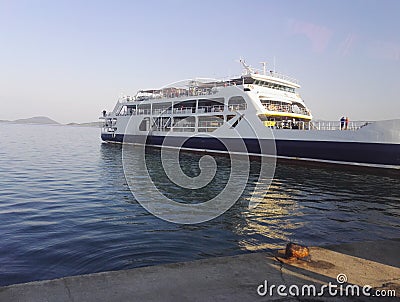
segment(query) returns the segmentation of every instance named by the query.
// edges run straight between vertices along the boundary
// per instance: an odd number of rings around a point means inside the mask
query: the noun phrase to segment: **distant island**
[[[71,122],[73,123],[62,124],[48,117],[42,116],[35,116],[37,117],[32,117],[23,119],[11,120],[0,120],[0,123],[21,124],[26,124],[47,125],[58,125],[69,126],[90,127],[101,127],[101,122],[93,122],[77,123]]]
[[[43,116],[37,116],[35,117],[28,118],[22,119],[18,119],[10,122],[13,122],[11,123],[24,124],[61,124],[47,117]]]

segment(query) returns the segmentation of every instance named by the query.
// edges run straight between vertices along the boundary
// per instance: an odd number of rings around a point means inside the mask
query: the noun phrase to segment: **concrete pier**
[[[290,261],[280,257],[279,252],[274,255],[267,253],[253,253],[230,257],[214,258],[182,263],[162,265],[149,267],[68,277],[59,279],[6,286],[0,288],[0,302],[27,301],[38,302],[47,301],[56,302],[97,301],[238,301],[393,301],[397,301],[400,294],[400,239],[371,242],[362,242],[324,247],[310,247],[311,261]],[[359,296],[341,294],[338,290],[336,296],[330,295],[326,287],[323,296],[314,297],[312,293],[312,285],[320,292],[321,286],[330,283],[334,285],[358,285],[360,289],[367,284],[372,289],[364,288],[371,296],[367,297],[361,292]],[[288,292],[290,287],[292,292],[304,289],[306,294],[295,297]],[[392,295],[395,291],[397,297],[377,297],[378,294]],[[280,291],[287,296],[278,293],[276,288],[281,285]],[[338,274],[343,278],[338,281]],[[347,293],[353,293],[350,288]]]

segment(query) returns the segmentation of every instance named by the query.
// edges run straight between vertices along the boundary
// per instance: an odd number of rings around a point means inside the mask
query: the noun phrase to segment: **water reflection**
[[[267,194],[263,191],[255,192],[260,204],[254,209],[248,209],[249,197],[255,187],[260,164],[254,160],[251,165],[248,185],[236,204],[227,212],[212,222],[191,228],[205,230],[217,226],[220,235],[229,233],[236,241],[238,251],[250,251],[281,248],[287,241],[295,241],[306,244],[315,245],[361,240],[396,237],[399,228],[400,206],[400,181],[392,177],[369,174],[362,172],[283,164],[277,166],[275,177]],[[159,188],[164,194],[182,201],[200,202],[217,195],[228,179],[230,170],[229,157],[215,156],[219,170],[210,185],[201,190],[191,190],[179,188],[170,182],[162,170],[159,150],[151,149],[148,154],[150,172],[156,181]],[[180,161],[182,168],[188,175],[194,176],[199,173],[198,162],[202,155],[183,152]],[[120,147],[118,146],[113,154],[115,167],[120,166]],[[103,148],[109,153],[108,147]]]
[[[245,238],[240,241],[241,246],[248,250],[257,250],[282,247],[282,243],[292,240],[311,245],[320,244],[328,244],[358,240],[366,240],[397,237],[400,224],[400,183],[398,179],[386,176],[336,170],[332,168],[320,168],[283,164],[277,166],[275,177],[268,193],[264,199],[254,211],[243,213],[247,222],[245,232],[259,239],[257,240]]]

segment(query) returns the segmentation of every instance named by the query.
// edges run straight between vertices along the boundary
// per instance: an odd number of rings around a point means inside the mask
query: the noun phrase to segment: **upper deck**
[[[212,95],[216,94],[221,88],[232,86],[238,86],[245,91],[247,91],[255,85],[258,86],[291,93],[295,93],[295,89],[300,87],[298,80],[271,70],[267,72],[263,63],[264,70],[262,71],[250,67],[242,61],[241,62],[244,68],[241,76],[234,76],[227,79],[212,79],[200,78],[177,82],[171,84],[158,89],[139,90],[135,96],[125,96],[120,98],[119,102],[127,102],[151,100],[201,96]]]

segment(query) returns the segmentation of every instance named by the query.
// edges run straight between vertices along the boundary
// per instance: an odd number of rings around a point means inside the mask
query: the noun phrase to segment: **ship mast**
[[[254,72],[252,68],[250,67],[251,66],[246,64],[244,59],[240,59],[239,61],[242,65],[245,70],[245,74],[244,72],[245,75],[249,75]]]

